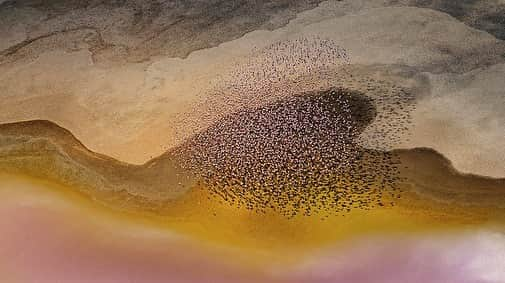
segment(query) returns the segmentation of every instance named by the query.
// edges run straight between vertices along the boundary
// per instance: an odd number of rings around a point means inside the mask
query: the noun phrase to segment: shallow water
[[[111,211],[85,199],[79,195],[59,192],[57,186],[24,178],[3,176],[0,180],[0,282],[294,282],[298,283],[337,282],[503,282],[505,266],[505,235],[482,228],[477,230],[401,234],[397,233],[365,234],[344,242],[321,246],[301,255],[287,264],[276,261],[275,255],[259,257],[252,250],[216,242],[207,242],[202,239],[127,213]]]

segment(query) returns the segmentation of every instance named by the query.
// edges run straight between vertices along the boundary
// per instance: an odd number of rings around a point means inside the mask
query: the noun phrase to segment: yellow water
[[[396,206],[374,208],[368,211],[362,210],[354,210],[343,215],[335,214],[325,218],[323,214],[314,214],[310,216],[299,216],[289,219],[270,210],[263,214],[236,207],[213,198],[209,198],[205,190],[195,190],[164,209],[164,216],[153,213],[130,211],[126,209],[118,209],[103,205],[71,189],[52,183],[21,176],[3,175],[0,178],[0,202],[15,198],[30,196],[34,202],[47,202],[47,206],[58,206],[64,209],[71,208],[99,223],[106,223],[114,230],[128,229],[134,227],[162,234],[182,236],[209,247],[238,251],[242,255],[247,255],[248,261],[254,262],[273,261],[281,263],[291,263],[304,256],[327,246],[340,246],[360,237],[380,235],[407,235],[462,230],[474,227],[495,224],[498,218],[492,210],[462,207],[440,203],[420,198],[414,195],[404,195]]]

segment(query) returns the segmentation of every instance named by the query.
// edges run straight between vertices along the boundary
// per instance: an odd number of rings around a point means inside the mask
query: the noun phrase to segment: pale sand
[[[179,122],[174,116],[191,108],[200,93],[204,92],[217,75],[224,74],[239,61],[249,56],[253,47],[263,47],[277,40],[297,38],[301,36],[319,35],[333,39],[350,51],[352,62],[366,66],[382,64],[386,70],[395,64],[404,65],[404,71],[417,74],[405,82],[405,73],[390,74],[384,78],[399,84],[408,83],[424,84],[420,109],[415,116],[413,132],[415,138],[401,147],[428,146],[433,147],[454,161],[455,167],[463,171],[498,177],[504,176],[503,123],[505,104],[500,93],[503,82],[495,79],[503,76],[503,70],[498,67],[488,67],[479,65],[498,63],[501,57],[499,43],[492,35],[471,28],[445,14],[431,10],[415,8],[380,8],[380,2],[356,5],[327,2],[315,9],[301,13],[285,27],[272,31],[254,31],[236,40],[224,43],[217,47],[194,52],[186,59],[155,57],[147,62],[119,66],[94,64],[87,49],[73,52],[49,51],[38,57],[0,66],[0,94],[5,97],[0,101],[0,108],[9,110],[0,112],[0,122],[9,122],[39,118],[53,121],[74,132],[81,141],[92,149],[125,161],[139,164],[178,144],[174,130]],[[464,93],[465,101],[479,100],[484,92],[490,95],[482,104],[491,103],[497,107],[478,106],[468,112],[461,98]],[[461,80],[455,92],[448,89],[454,79],[445,72],[458,72],[463,74],[455,76]],[[5,37],[12,38],[21,35],[21,31]],[[473,80],[473,84],[465,84],[466,78]],[[464,74],[477,67],[483,68]],[[430,71],[440,75],[430,75]]]

